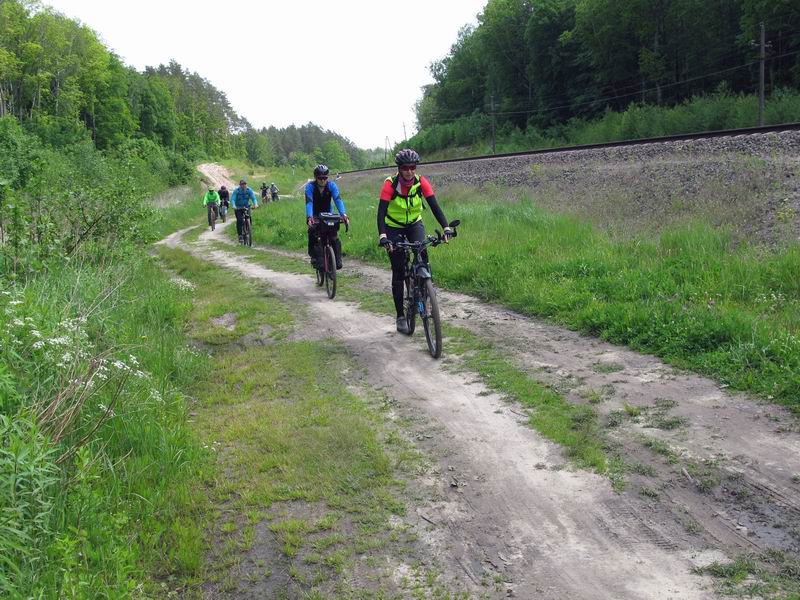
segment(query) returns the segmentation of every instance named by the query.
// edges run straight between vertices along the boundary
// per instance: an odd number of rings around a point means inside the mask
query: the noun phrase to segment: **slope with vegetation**
[[[146,252],[146,246],[203,210],[160,200],[158,210],[150,199],[179,189],[179,196],[200,198],[200,187],[193,166],[201,157],[245,158],[254,129],[232,109],[223,91],[174,62],[140,72],[124,64],[86,27],[34,2],[0,1],[0,595],[4,598],[158,597],[156,574],[196,572],[203,555],[195,492],[206,471],[206,454],[187,424],[188,396],[199,373],[208,368],[208,356],[186,348],[183,332],[191,316],[192,286],[182,279],[170,280]],[[325,131],[313,141],[322,147],[337,135]]]
[[[800,120],[800,12],[795,3],[752,0],[710,3],[699,0],[616,2],[612,0],[489,0],[476,25],[463,28],[447,56],[430,67],[435,82],[426,88],[416,107],[419,132],[406,142],[426,154],[469,145],[486,152],[489,148],[494,119],[499,150],[514,150],[757,125],[759,50],[752,42],[759,40],[761,21],[765,23],[767,44],[766,81],[770,102],[765,117],[767,124]]]

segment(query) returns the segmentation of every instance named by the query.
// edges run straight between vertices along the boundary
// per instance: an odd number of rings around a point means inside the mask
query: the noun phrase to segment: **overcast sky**
[[[413,104],[421,95],[420,87],[432,81],[427,65],[445,56],[463,24],[473,23],[487,0],[364,0],[226,1],[142,0],[125,3],[112,0],[43,0],[58,11],[91,27],[126,63],[140,70],[174,59],[191,71],[195,71],[225,92],[234,110],[249,120],[254,127],[300,125],[311,121],[348,137],[362,148],[383,147],[386,135],[392,144],[403,139],[403,122],[410,137],[414,130]]]

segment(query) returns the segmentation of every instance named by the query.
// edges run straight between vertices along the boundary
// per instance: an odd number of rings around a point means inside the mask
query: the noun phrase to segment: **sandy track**
[[[370,383],[393,397],[400,412],[424,417],[438,434],[419,441],[434,465],[425,482],[436,493],[409,516],[448,571],[474,593],[506,597],[511,589],[518,598],[713,598],[708,579],[691,574],[692,563],[714,557],[687,539],[676,524],[664,519],[639,497],[613,494],[607,478],[566,468],[561,450],[519,422],[519,416],[504,400],[464,375],[450,372],[428,356],[417,339],[396,335],[391,319],[367,313],[348,303],[327,300],[309,276],[272,271],[210,246],[208,240],[222,239],[226,223],[213,232],[206,231],[189,251],[241,275],[269,282],[278,295],[307,306],[322,334],[342,340],[365,369]],[[509,588],[498,591],[480,584],[501,573]],[[179,234],[169,241],[181,245]]]

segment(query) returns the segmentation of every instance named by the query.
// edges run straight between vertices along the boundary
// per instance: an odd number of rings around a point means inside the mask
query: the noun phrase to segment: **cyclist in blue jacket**
[[[319,217],[320,213],[332,213],[334,202],[338,213],[349,226],[349,218],[346,213],[344,204],[340,196],[338,188],[333,181],[329,181],[329,170],[327,166],[320,164],[314,168],[314,180],[307,183],[305,188],[306,212],[308,231],[308,253],[311,258],[311,263],[316,267],[317,256],[315,251],[317,244],[317,237],[315,219]],[[341,250],[341,242],[337,236],[333,241],[337,269],[342,269]]]
[[[258,208],[257,198],[253,190],[247,186],[246,180],[242,179],[239,183],[239,187],[234,190],[231,195],[230,202],[234,210],[236,218],[236,223],[238,238],[240,242],[243,240],[243,225],[246,209],[252,204],[253,208]]]

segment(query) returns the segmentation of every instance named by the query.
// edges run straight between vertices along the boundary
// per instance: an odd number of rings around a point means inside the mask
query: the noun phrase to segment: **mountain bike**
[[[415,329],[417,314],[421,318],[429,351],[433,358],[440,358],[442,351],[442,344],[441,321],[436,293],[432,281],[432,274],[425,250],[428,246],[435,247],[444,242],[443,234],[437,230],[435,236],[428,235],[425,240],[417,242],[399,241],[392,245],[396,248],[402,249],[405,253],[404,313],[405,318],[408,328],[408,336],[412,335]],[[449,225],[452,231],[451,237],[457,237],[457,228],[460,224],[460,220],[454,220]]]
[[[227,212],[227,208],[224,204],[220,204],[219,207],[219,215],[223,223],[227,222],[226,221]]]
[[[251,207],[248,206],[245,210],[243,217],[242,230],[242,239],[241,244],[252,248],[252,226]]]
[[[320,213],[319,218],[315,220],[317,236],[316,282],[318,286],[325,285],[327,294],[331,300],[335,297],[337,287],[335,251],[332,243],[336,236],[343,218],[339,215],[331,213]],[[346,232],[349,230],[349,224],[345,221]]]

